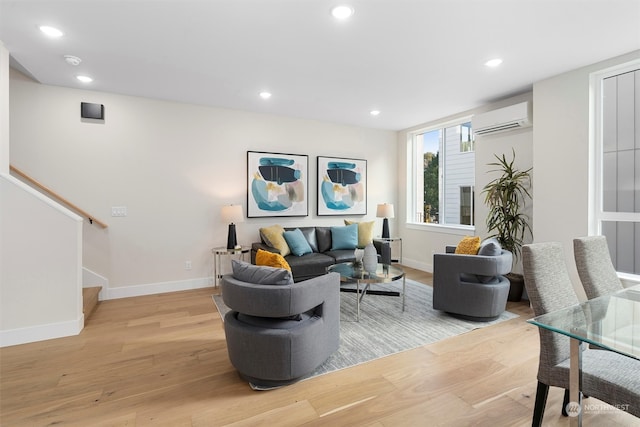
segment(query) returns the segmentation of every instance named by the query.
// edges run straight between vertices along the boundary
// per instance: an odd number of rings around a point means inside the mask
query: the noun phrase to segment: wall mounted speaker
[[[104,105],[100,104],[81,102],[81,118],[97,119],[104,120]]]

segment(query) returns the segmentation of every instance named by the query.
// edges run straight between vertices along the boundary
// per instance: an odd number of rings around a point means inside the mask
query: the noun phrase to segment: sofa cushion
[[[356,223],[351,225],[338,227],[331,227],[331,235],[332,241],[331,250],[350,249],[355,249],[358,243],[358,227]]]
[[[259,229],[261,237],[265,244],[274,248],[278,249],[282,256],[286,256],[290,253],[290,249],[286,241],[283,236],[284,230],[283,226],[277,225],[273,225],[269,227],[261,228]]]
[[[358,241],[357,245],[359,248],[363,248],[373,241],[374,229],[375,221],[362,222],[358,222],[350,220],[344,220],[345,225],[357,224],[358,228]]]
[[[249,283],[265,285],[289,285],[294,283],[292,274],[289,270],[273,267],[252,265],[252,264],[237,260],[232,260],[233,277],[238,280]]]
[[[336,264],[340,263],[349,262],[355,262],[355,250],[348,249],[348,250],[334,250],[326,252],[325,254],[332,257],[335,261]]]
[[[458,244],[455,249],[455,253],[458,254],[476,255],[480,247],[480,236],[469,237],[471,236],[465,236]]]
[[[317,245],[318,249],[317,252],[323,253],[331,249],[332,244],[331,227],[316,227],[316,233]]]
[[[307,241],[313,252],[319,252],[318,248],[318,244],[316,236],[316,228],[314,227],[301,227],[300,229],[302,233]]]
[[[482,242],[478,251],[478,255],[489,256],[496,256],[501,255],[502,249],[500,244],[496,238],[490,238],[483,241]]]
[[[256,265],[262,266],[266,266],[285,269],[291,271],[291,269],[288,263],[285,258],[281,255],[276,253],[263,250],[259,249],[256,254]]]
[[[310,253],[301,257],[297,257],[293,255],[289,255],[286,259],[291,267],[292,273],[296,280],[300,280],[307,277],[312,277],[324,275],[328,266],[333,265],[335,262],[334,258],[325,254],[319,253]]]
[[[285,231],[283,235],[290,249],[292,254],[296,256],[301,256],[308,253],[312,253],[313,251],[305,237],[300,229],[296,227],[296,229],[289,231]]]

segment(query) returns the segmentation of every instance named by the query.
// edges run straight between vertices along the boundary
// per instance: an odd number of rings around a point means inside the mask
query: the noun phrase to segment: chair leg
[[[569,402],[569,389],[565,389],[564,394],[563,402],[562,407],[562,415],[566,417],[568,416],[567,409],[566,409]]]
[[[532,423],[532,427],[541,427],[548,394],[549,390],[549,386],[538,381],[536,395],[533,418]]]

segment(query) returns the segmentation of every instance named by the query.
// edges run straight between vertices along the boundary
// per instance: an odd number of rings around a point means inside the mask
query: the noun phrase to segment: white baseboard
[[[137,285],[107,288],[105,294],[105,300],[124,298],[164,293],[204,288],[209,287],[213,287],[213,277],[203,277],[205,278],[189,279],[191,280],[165,282]]]
[[[432,264],[428,264],[423,262],[410,259],[403,257],[402,264],[408,267],[414,268],[420,270],[430,273],[433,273],[433,266]]]
[[[4,347],[46,340],[64,337],[77,335],[82,331],[84,324],[84,316],[82,313],[77,320],[41,325],[10,330],[0,331],[0,347]]]

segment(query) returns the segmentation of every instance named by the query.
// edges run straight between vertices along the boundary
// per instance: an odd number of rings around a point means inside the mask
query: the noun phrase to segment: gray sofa
[[[355,261],[353,249],[331,250],[332,244],[332,240],[331,227],[290,227],[284,229],[287,230],[292,230],[299,228],[303,233],[309,242],[313,252],[300,256],[290,254],[284,257],[290,266],[295,281],[300,281],[326,274],[327,267],[336,263],[351,262]],[[390,243],[374,240],[373,243],[377,250],[379,263],[391,264],[391,252]],[[256,254],[259,249],[279,253],[278,249],[267,245],[264,241],[252,243],[251,256],[251,263],[255,265]]]
[[[510,282],[504,275],[510,272],[512,267],[512,253],[500,248],[498,242],[483,242],[486,248],[490,243],[492,247],[485,250],[481,247],[478,255],[471,255],[455,254],[455,246],[446,246],[446,253],[434,254],[433,289],[433,309],[441,310],[462,318],[479,321],[485,321],[495,319],[505,311],[510,286]]]
[[[339,333],[340,315],[339,274],[332,273],[294,284],[289,272],[283,269],[289,276],[290,284],[255,284],[236,279],[233,275],[226,275],[222,278],[221,289],[224,302],[231,310],[225,315],[224,324],[229,358],[241,377],[248,381],[254,389],[266,389],[285,385],[298,380],[311,373],[338,349],[340,340]],[[269,267],[251,266],[248,268],[279,270]]]

